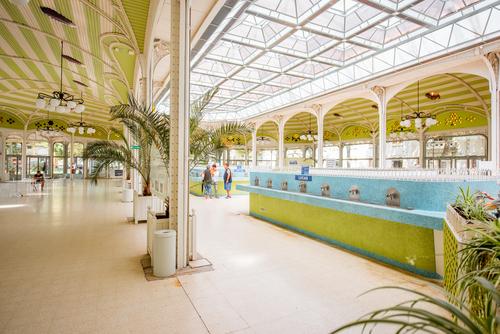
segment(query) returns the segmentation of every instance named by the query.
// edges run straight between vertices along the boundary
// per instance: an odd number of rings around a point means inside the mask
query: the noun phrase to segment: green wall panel
[[[277,223],[308,235],[349,249],[362,254],[417,273],[436,278],[435,269],[434,237],[433,230],[360,215],[352,214],[279,199],[251,193],[250,198],[250,214],[273,223]]]

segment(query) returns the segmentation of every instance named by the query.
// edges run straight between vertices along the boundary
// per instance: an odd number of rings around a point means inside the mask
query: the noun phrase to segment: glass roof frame
[[[199,52],[192,62],[192,70],[196,77],[201,74],[214,76],[220,79],[215,85],[221,87],[219,94],[228,100],[215,106],[208,114],[208,120],[222,120],[245,119],[319,95],[336,90],[415,63],[421,59],[439,55],[477,41],[500,36],[500,28],[488,23],[500,20],[500,1],[490,0],[401,0],[343,0],[337,1],[315,0],[240,0],[207,43],[204,52]],[[262,43],[245,38],[236,38],[230,31],[250,18],[259,26],[272,25],[280,32]],[[344,19],[350,15],[357,15],[365,20],[355,28],[349,27],[341,33],[328,26],[332,13]],[[225,73],[210,73],[200,65],[205,60],[222,63],[217,68],[231,68]],[[192,81],[191,85],[198,94],[209,89],[206,82]],[[299,41],[298,37],[317,39],[304,50],[305,41]],[[253,68],[266,75],[250,75]],[[339,20],[336,27],[345,26],[345,21]],[[255,95],[261,97],[252,101],[247,97]],[[443,6],[453,6],[453,11],[445,10]],[[224,95],[224,91],[233,91],[232,96]],[[307,64],[318,64],[317,70]],[[408,29],[399,28],[404,23]],[[235,111],[234,106],[243,106]],[[289,15],[296,12],[294,19]],[[253,38],[260,33],[253,33]]]

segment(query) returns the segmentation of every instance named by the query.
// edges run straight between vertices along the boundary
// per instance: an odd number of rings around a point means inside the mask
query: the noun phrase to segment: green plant
[[[466,305],[458,301],[459,307],[451,303],[417,291],[399,287],[381,287],[369,291],[385,289],[395,289],[414,294],[417,298],[396,305],[371,312],[360,319],[349,323],[333,331],[332,334],[356,327],[361,327],[361,333],[372,333],[378,325],[385,325],[391,327],[390,331],[384,327],[383,333],[429,333],[436,334],[440,333],[453,334],[496,334],[498,329],[497,308],[500,300],[500,296],[496,288],[484,278],[477,277],[476,282],[493,296],[492,305],[486,317],[478,317],[468,309]]]
[[[480,277],[488,281],[498,290],[500,286],[500,221],[496,220],[488,223],[483,222],[468,230],[474,236],[463,245],[458,254],[459,263],[457,271],[458,273],[458,278],[454,285],[457,287],[458,294],[457,296],[461,303],[466,303],[474,315],[481,318],[487,318],[491,312],[492,302],[494,296],[480,284],[478,284],[477,278]]]
[[[471,193],[470,189],[468,186],[466,189],[460,188],[460,192],[455,201],[453,207],[466,219],[472,221],[472,220],[481,221],[487,221],[491,220],[490,216],[487,213],[486,209],[485,209],[483,200],[475,193]]]
[[[96,183],[100,172],[115,162],[119,162],[124,166],[128,174],[130,169],[136,170],[140,175],[142,179],[143,189],[142,194],[145,196],[151,196],[151,182],[150,178],[151,168],[151,140],[147,138],[147,135],[141,128],[134,124],[129,124],[128,128],[133,138],[137,138],[137,143],[141,144],[139,150],[132,150],[130,144],[123,134],[123,133],[114,128],[110,130],[121,138],[121,144],[115,141],[103,140],[89,143],[85,149],[83,155],[83,159],[91,159],[97,162],[95,169],[89,175],[93,183]]]

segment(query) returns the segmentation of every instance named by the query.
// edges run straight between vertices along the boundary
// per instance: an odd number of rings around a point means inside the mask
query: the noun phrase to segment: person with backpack
[[[210,167],[210,165],[207,165],[207,168],[203,171],[202,176],[202,184],[203,186],[205,199],[212,198],[211,190],[212,186],[212,177]]]
[[[232,181],[232,172],[229,167],[229,165],[226,161],[224,164],[224,166],[225,170],[223,179],[224,183],[224,190],[225,190],[227,194],[226,199],[231,198],[230,191],[231,191]]]

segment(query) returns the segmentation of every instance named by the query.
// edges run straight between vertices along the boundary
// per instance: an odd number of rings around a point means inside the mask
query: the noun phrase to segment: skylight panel
[[[254,12],[293,24],[298,24],[306,18],[312,15],[316,12],[323,6],[329,2],[329,0],[257,0],[249,9]]]
[[[230,79],[221,84],[220,87],[222,88],[239,91],[244,91],[252,88],[256,86],[256,84],[254,83],[239,80],[231,79]]]
[[[225,38],[235,41],[265,48],[269,46],[279,39],[291,30],[291,28],[281,24],[267,20],[251,14],[244,14],[242,19],[241,19],[225,34]]]
[[[215,47],[208,53],[208,58],[238,64],[244,64],[248,63],[251,58],[259,51],[258,49],[233,43],[226,41],[219,41]]]
[[[283,74],[269,81],[268,84],[274,85],[291,88],[292,87],[305,80],[307,80],[305,78],[284,74]]]
[[[288,73],[291,74],[298,76],[302,76],[310,78],[314,78],[321,74],[323,74],[327,71],[333,68],[330,66],[325,64],[312,61],[308,61],[304,63],[303,63],[289,71]]]
[[[324,50],[335,43],[336,41],[326,37],[319,35],[303,30],[298,30],[292,35],[277,45],[275,49],[281,51],[300,57],[304,57],[308,58]]]
[[[266,52],[266,53],[254,61],[252,64],[253,67],[256,67],[271,71],[283,72],[303,61],[302,59],[295,57],[278,53],[272,52]]]
[[[234,78],[241,80],[252,81],[252,82],[261,83],[272,77],[276,75],[276,73],[259,69],[251,68],[244,68],[235,75]]]

